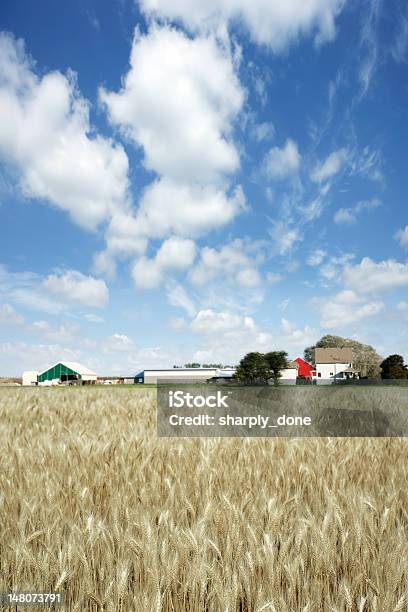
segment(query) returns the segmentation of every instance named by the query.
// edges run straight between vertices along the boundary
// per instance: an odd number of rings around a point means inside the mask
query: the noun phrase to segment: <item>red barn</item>
[[[298,369],[298,376],[302,378],[312,378],[312,377],[314,373],[314,369],[313,365],[307,362],[303,359],[299,357],[295,359],[294,358],[294,362],[298,364],[299,368]]]

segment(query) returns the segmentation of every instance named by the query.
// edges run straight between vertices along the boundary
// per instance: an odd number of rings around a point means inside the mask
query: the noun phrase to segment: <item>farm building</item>
[[[353,368],[353,353],[352,348],[346,347],[341,348],[315,348],[315,366],[317,383],[331,383],[344,381],[348,379],[359,378],[359,372]]]
[[[22,385],[24,386],[28,386],[37,385],[38,379],[38,371],[24,371],[22,377]]]
[[[94,384],[97,380],[97,374],[79,363],[66,361],[61,361],[42,372],[38,374],[37,380],[39,385],[48,385],[66,383],[75,383]]]
[[[308,379],[312,379],[315,375],[315,373],[314,366],[300,357],[299,357],[294,360],[294,362],[298,364],[299,368],[298,369],[298,376],[301,378]]]
[[[286,368],[281,371],[280,376],[280,384],[296,384],[296,380],[298,376],[298,369],[299,367],[297,363],[293,361],[289,361]]]
[[[134,383],[149,384],[155,384],[159,381],[189,382],[193,383],[198,382],[206,382],[211,379],[216,378],[231,378],[235,372],[235,368],[222,369],[214,368],[172,368],[170,369],[144,370],[137,374],[134,379]]]

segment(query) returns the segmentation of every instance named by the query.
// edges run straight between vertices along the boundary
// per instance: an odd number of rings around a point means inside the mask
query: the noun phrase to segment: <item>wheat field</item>
[[[155,391],[151,389],[1,389],[0,393],[0,590],[59,591],[65,593],[65,609],[75,611],[212,611],[216,612],[359,611],[397,612],[408,610],[408,443],[402,439],[298,439],[157,439],[155,432]]]

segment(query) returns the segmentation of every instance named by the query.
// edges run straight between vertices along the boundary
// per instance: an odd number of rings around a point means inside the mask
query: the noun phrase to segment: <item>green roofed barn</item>
[[[46,370],[38,374],[37,380],[39,385],[45,385],[65,383],[95,384],[97,380],[97,374],[79,363],[66,361],[62,361],[55,364]]]

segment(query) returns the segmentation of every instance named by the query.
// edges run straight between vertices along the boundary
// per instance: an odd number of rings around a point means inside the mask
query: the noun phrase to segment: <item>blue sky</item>
[[[403,2],[335,0],[277,0],[272,2],[237,0],[176,0],[41,2],[4,0],[0,12],[0,374],[20,374],[23,369],[40,369],[61,358],[81,361],[101,374],[132,374],[145,367],[165,367],[190,361],[236,363],[248,350],[284,349],[294,358],[325,333],[335,333],[373,344],[382,355],[397,352],[408,358],[408,239],[407,192],[408,12]]]

